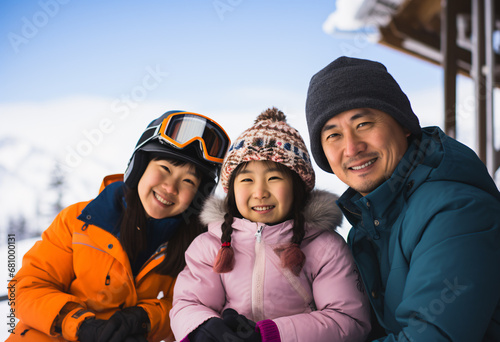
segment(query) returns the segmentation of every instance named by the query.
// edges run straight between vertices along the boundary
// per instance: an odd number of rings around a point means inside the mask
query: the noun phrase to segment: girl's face
[[[151,160],[148,165],[138,184],[138,191],[139,197],[148,217],[160,219],[177,215],[185,211],[191,203],[199,187],[201,180],[196,174],[195,167],[190,163],[180,166],[175,166],[171,162],[164,160]]]
[[[250,161],[245,167],[241,168],[234,181],[234,193],[237,208],[242,216],[250,221],[271,224],[282,222],[287,219],[291,210],[293,201],[293,194],[292,177],[284,172],[278,170],[273,162],[259,161]]]

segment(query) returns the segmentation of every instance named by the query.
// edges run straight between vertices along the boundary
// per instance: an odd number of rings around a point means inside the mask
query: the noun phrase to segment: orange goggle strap
[[[187,112],[180,112],[178,113],[174,113],[170,115],[162,121],[159,132],[160,137],[164,139],[177,148],[182,149],[197,140],[202,144],[202,149],[205,159],[213,162],[222,164],[223,162],[224,156],[230,144],[230,140],[227,134],[223,128],[218,123],[207,117],[203,115],[195,113]],[[209,150],[203,137],[197,136],[183,143],[179,143],[167,135],[165,133],[169,125],[173,118],[178,115],[189,115],[201,117],[213,125],[220,130],[219,133],[223,133],[223,136],[227,139],[227,143],[225,147],[222,144],[224,141],[223,137],[220,139],[221,145],[217,150],[218,151],[222,151],[222,158],[210,155]]]
[[[63,320],[61,327],[63,338],[68,341],[77,341],[78,339],[77,335],[80,325],[87,319],[95,317],[95,314],[81,307],[79,307],[72,310],[67,314]]]

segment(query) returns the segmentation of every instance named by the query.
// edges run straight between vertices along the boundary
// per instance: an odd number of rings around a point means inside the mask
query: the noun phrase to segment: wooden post
[[[496,17],[495,16],[495,4],[494,0],[486,0],[484,9],[485,17],[485,45],[486,75],[486,163],[489,173],[494,177],[496,171],[500,165],[500,161],[498,157],[499,152],[495,149],[494,106],[495,73],[495,53],[493,47],[493,35]]]
[[[442,58],[441,64],[442,62],[444,73],[444,125],[445,133],[452,138],[456,138],[456,86],[457,64],[456,58],[457,54],[456,38],[456,17],[457,15],[454,9],[453,0],[441,0],[441,22],[440,47]]]
[[[477,153],[480,159],[486,164],[486,82],[483,70],[485,63],[485,36],[484,31],[485,23],[484,0],[472,0],[472,33],[473,37],[472,52],[472,67],[471,74],[474,81],[476,104],[475,102],[477,120],[476,125],[476,139]]]

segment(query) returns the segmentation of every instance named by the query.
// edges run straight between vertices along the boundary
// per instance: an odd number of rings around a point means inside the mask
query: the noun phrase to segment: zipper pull
[[[256,239],[259,244],[261,242],[261,238],[263,227],[262,225],[257,231],[255,234]]]

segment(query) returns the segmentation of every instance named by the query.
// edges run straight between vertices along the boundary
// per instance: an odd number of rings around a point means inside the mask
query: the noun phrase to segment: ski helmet
[[[130,187],[136,187],[150,160],[148,154],[153,153],[192,163],[202,171],[203,177],[202,184],[207,182],[212,185],[211,190],[217,184],[223,159],[231,142],[224,129],[216,121],[197,113],[176,110],[167,112],[149,124],[138,141],[127,167],[124,177],[125,183]]]

